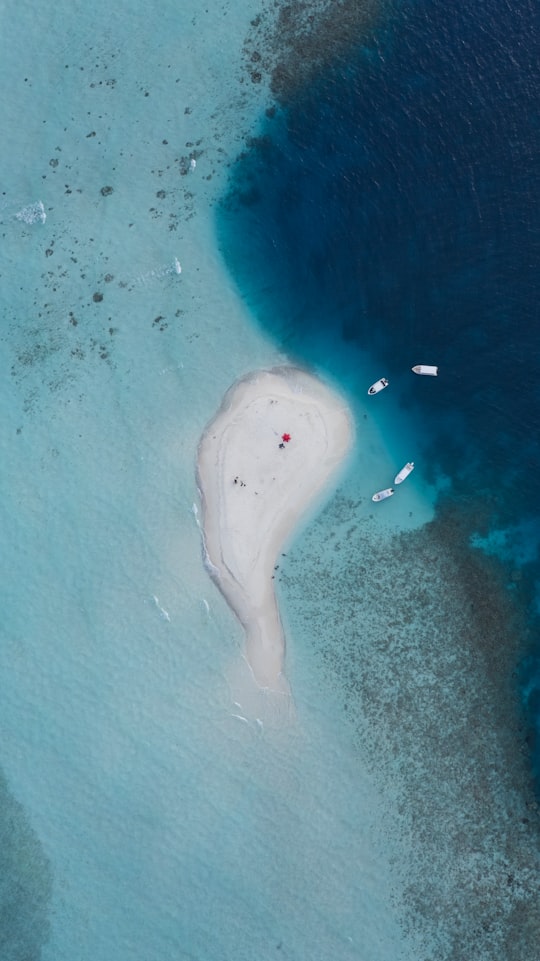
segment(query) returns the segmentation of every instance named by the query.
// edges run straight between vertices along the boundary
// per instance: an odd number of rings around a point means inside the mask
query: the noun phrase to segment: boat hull
[[[432,376],[438,376],[438,367],[429,365],[416,365],[411,368],[414,373],[419,375]]]
[[[368,395],[372,396],[377,393],[384,389],[388,386],[389,382],[386,378],[383,377],[373,384],[372,384],[368,390]]]
[[[384,500],[390,497],[394,494],[394,489],[389,488],[384,490],[379,491],[372,495],[372,501],[377,502]]]
[[[414,469],[414,462],[408,462],[396,475],[394,481],[395,485],[401,484],[409,475]]]

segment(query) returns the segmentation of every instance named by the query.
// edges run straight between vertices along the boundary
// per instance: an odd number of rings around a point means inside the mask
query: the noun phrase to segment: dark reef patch
[[[49,936],[49,916],[52,893],[52,875],[50,866],[39,841],[29,823],[23,808],[10,793],[4,776],[0,772],[0,955],[3,961],[39,961],[42,955],[42,949]]]
[[[349,56],[356,46],[370,37],[375,26],[381,23],[382,12],[390,5],[379,0],[291,0],[286,2],[268,5],[251,21],[251,28],[244,45],[245,69],[253,83],[260,83],[264,76],[269,77],[271,93],[281,102],[287,101],[308,86],[321,71]]]
[[[504,588],[505,572],[499,563],[469,548],[468,525],[451,500],[441,506],[437,519],[416,532],[384,536],[374,518],[363,512],[357,500],[342,495],[336,497],[284,561],[281,578],[287,596],[291,637],[312,639],[308,649],[299,652],[303,661],[311,659],[321,687],[334,690],[383,791],[390,789],[399,814],[391,829],[411,852],[403,881],[406,893],[404,925],[423,947],[418,961],[439,957],[445,961],[535,961],[540,940],[540,812],[532,788],[525,728],[520,719],[516,674],[527,623]],[[323,531],[333,530],[334,551],[319,553]]]

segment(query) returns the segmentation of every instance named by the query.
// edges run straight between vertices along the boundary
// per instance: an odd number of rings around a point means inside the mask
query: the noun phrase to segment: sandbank
[[[323,490],[343,460],[352,443],[352,421],[345,401],[312,375],[294,367],[282,367],[251,374],[233,385],[225,395],[221,408],[202,436],[198,451],[198,484],[201,498],[205,558],[209,571],[246,631],[246,657],[258,685],[276,690],[288,689],[283,674],[285,640],[274,590],[278,554],[308,506]],[[290,435],[290,440],[284,442],[283,435]]]

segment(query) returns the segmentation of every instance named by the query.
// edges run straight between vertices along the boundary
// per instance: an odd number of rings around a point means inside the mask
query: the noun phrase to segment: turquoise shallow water
[[[242,658],[242,632],[207,576],[202,563],[194,469],[198,439],[232,381],[249,370],[281,362],[284,356],[254,325],[221,261],[215,240],[212,204],[225,182],[227,167],[265,98],[264,90],[243,86],[240,49],[253,10],[214,4],[191,9],[164,3],[156,8],[96,5],[86,13],[63,4],[36,10],[4,5],[2,81],[13,94],[2,101],[2,194],[0,267],[4,296],[0,359],[2,391],[0,511],[3,537],[1,680],[0,833],[2,844],[0,946],[4,961],[219,959],[287,958],[392,959],[409,956],[399,919],[402,887],[390,864],[400,848],[384,839],[382,812],[391,804],[368,772],[367,759],[336,711],[338,703],[329,690],[324,696],[310,666],[295,668],[295,698],[277,701],[254,689]]]
[[[456,513],[434,516],[436,495],[449,485],[443,466],[427,471],[403,374],[373,406],[364,391],[375,377],[369,345],[333,342],[333,377],[353,406],[358,441],[328,505],[312,514],[284,552],[277,581],[287,634],[287,672],[294,695],[283,700],[255,689],[242,656],[242,631],[203,569],[194,466],[198,440],[232,382],[251,370],[285,362],[291,343],[258,327],[260,303],[276,310],[276,292],[258,270],[251,299],[243,300],[222,258],[215,213],[228,188],[232,164],[271,102],[263,76],[277,53],[272,10],[211,2],[200,8],[163,3],[157,7],[100,4],[83,13],[66,5],[28,10],[5,4],[2,121],[1,276],[4,299],[0,357],[2,390],[0,508],[3,542],[0,716],[1,957],[9,961],[217,959],[460,960],[466,957],[536,961],[538,868],[533,840],[538,809],[524,788],[525,764],[517,746],[507,685],[513,650],[491,642],[512,626],[512,611],[501,606],[497,565],[471,562],[468,525]],[[419,469],[379,514],[370,499],[412,455]],[[505,548],[520,552],[528,534],[509,531]],[[254,265],[252,240],[246,232],[245,262]],[[347,3],[339,7],[349,28],[355,19]]]

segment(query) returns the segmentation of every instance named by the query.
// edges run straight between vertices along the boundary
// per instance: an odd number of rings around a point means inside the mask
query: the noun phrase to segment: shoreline
[[[203,542],[206,567],[245,630],[247,660],[258,686],[288,693],[288,684],[283,674],[285,639],[273,584],[277,556],[311,503],[321,494],[351,448],[353,436],[352,418],[344,400],[315,377],[298,368],[282,367],[250,373],[229,388],[218,411],[201,436],[197,459],[197,482],[201,499]]]

